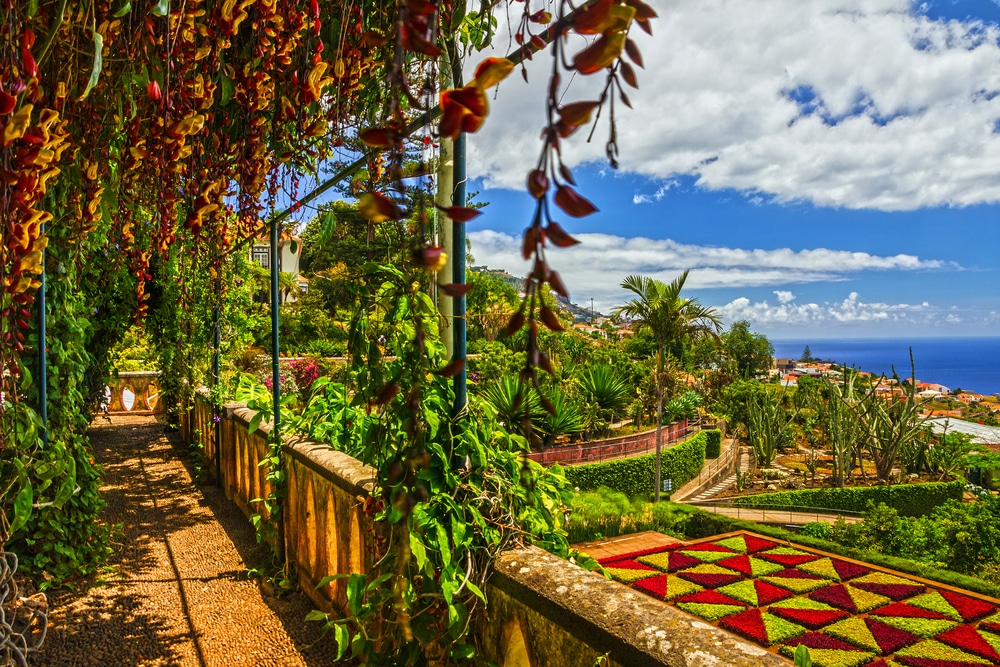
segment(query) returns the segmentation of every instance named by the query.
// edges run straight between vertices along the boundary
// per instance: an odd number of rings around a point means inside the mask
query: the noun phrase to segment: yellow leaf
[[[14,141],[22,137],[30,124],[30,118],[33,108],[33,104],[27,104],[22,107],[12,117],[4,130],[3,135],[2,146],[7,147]]]

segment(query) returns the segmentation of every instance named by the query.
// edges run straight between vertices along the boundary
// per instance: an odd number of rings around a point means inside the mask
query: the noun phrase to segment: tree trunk
[[[655,479],[654,498],[655,502],[660,502],[661,478],[661,460],[662,434],[662,424],[663,392],[661,384],[658,377],[657,388],[657,415],[655,445]]]

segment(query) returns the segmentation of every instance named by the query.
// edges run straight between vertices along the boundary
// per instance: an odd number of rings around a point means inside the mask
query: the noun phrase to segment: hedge
[[[714,459],[719,457],[721,453],[721,445],[722,435],[721,431],[717,429],[705,431],[706,435],[705,457],[707,458]]]
[[[745,530],[812,548],[920,577],[959,588],[994,597],[1000,596],[1000,588],[977,578],[948,570],[941,567],[877,553],[863,551],[836,543],[795,533],[781,528],[703,511],[692,506],[673,504],[680,513],[689,515],[681,527],[687,539],[696,539],[741,530]]]
[[[732,503],[751,507],[770,506],[785,506],[821,508],[863,513],[869,502],[876,504],[882,503],[897,510],[900,516],[922,516],[929,513],[937,506],[950,499],[962,500],[964,485],[963,479],[949,482],[940,482],[864,487],[809,489],[785,491],[734,498]]]
[[[563,467],[563,472],[572,486],[584,491],[591,491],[603,486],[623,493],[630,497],[638,496],[649,497],[654,487],[655,469],[655,453],[626,458],[618,459],[604,462]],[[698,475],[704,465],[708,431],[701,431],[689,439],[675,446],[661,450],[661,480],[671,480],[673,489],[677,489]]]

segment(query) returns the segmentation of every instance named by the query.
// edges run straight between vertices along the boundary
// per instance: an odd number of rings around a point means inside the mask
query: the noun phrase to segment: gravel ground
[[[105,466],[106,522],[122,525],[122,536],[114,539],[114,552],[101,576],[83,583],[81,592],[62,592],[50,596],[49,629],[45,644],[32,663],[56,667],[181,666],[311,666],[332,665],[335,645],[330,637],[320,637],[318,624],[302,621],[313,604],[300,592],[276,599],[264,595],[256,582],[246,576],[247,568],[262,565],[265,557],[245,516],[214,486],[194,486],[187,464],[187,451],[177,435],[165,433],[164,426],[151,417],[128,416],[95,424],[90,434],[95,458]]]

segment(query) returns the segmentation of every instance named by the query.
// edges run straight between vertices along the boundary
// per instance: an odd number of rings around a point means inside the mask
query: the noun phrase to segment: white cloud
[[[809,201],[826,206],[904,210],[937,205],[961,206],[1000,200],[1000,135],[993,131],[1000,114],[1000,29],[992,24],[932,21],[913,13],[911,0],[663,0],[652,2],[661,17],[653,22],[654,39],[635,31],[647,67],[639,72],[640,90],[630,92],[634,110],[617,107],[621,168],[668,181],[679,174],[694,175],[702,188],[736,188],[761,201]],[[549,57],[540,54],[531,65],[527,87],[516,75],[502,85],[485,128],[470,139],[470,176],[486,175],[488,185],[520,188],[539,151]],[[606,127],[601,125],[589,145],[583,132],[563,142],[563,155],[569,167],[603,156]],[[569,77],[566,101],[596,97],[601,82],[592,77]],[[656,195],[636,194],[636,204]]]
[[[949,264],[910,255],[883,256],[821,248],[797,251],[789,249],[761,250],[682,244],[668,239],[628,238],[604,234],[578,234],[581,245],[551,251],[550,264],[561,274],[572,293],[570,297],[579,300],[594,298],[596,308],[607,310],[623,302],[627,297],[619,285],[627,275],[640,274],[668,282],[689,268],[686,289],[778,286],[796,283],[826,282],[845,280],[848,274],[863,271],[903,271],[955,268]],[[516,275],[526,275],[530,266],[520,256],[521,240],[508,234],[490,230],[469,233],[476,264],[505,269]],[[778,290],[779,300],[796,298],[791,292]]]
[[[777,297],[778,301],[782,304],[786,304],[794,301],[796,297],[795,294],[789,291],[777,290],[773,292]]]
[[[805,328],[818,326],[867,324],[882,323],[891,325],[898,324],[925,324],[940,316],[940,310],[925,303],[919,305],[907,304],[868,303],[863,301],[857,292],[852,292],[841,302],[799,303],[780,302],[775,306],[766,301],[754,302],[744,296],[716,309],[726,321],[749,320],[752,325],[764,328],[780,328],[787,330],[791,327]]]
[[[654,194],[637,193],[633,195],[633,203],[637,205],[642,204],[648,204],[662,200],[671,189],[680,183],[675,179],[671,179],[658,187]]]

